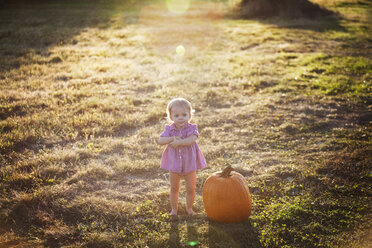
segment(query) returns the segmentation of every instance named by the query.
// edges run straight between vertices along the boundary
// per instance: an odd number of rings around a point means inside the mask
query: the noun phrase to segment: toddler
[[[195,196],[196,176],[196,171],[206,167],[205,159],[196,142],[199,135],[196,124],[189,123],[192,116],[192,108],[190,102],[182,98],[175,98],[169,102],[166,111],[167,111],[168,119],[173,123],[170,125],[166,125],[157,142],[159,145],[167,145],[162,155],[161,168],[170,171],[170,201],[172,209],[170,215],[176,216],[178,211],[178,200],[180,184],[181,177],[185,178],[186,192],[186,208],[187,214],[191,215],[195,214],[192,208]]]

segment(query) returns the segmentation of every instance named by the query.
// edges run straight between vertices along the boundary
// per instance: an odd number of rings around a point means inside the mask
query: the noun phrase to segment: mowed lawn
[[[242,19],[233,11],[237,1],[191,1],[189,5],[166,5],[164,1],[111,0],[107,1],[5,1],[0,7],[0,247],[371,247],[372,166],[371,125],[372,120],[371,73],[372,41],[371,18],[372,2],[367,0],[312,0],[333,12],[333,16],[306,18],[288,18],[284,15],[263,19]],[[196,198],[194,208],[198,216],[186,217],[184,184],[181,185],[179,221],[170,220],[168,214],[170,210],[168,174],[159,168],[163,148],[154,142],[167,124],[165,109],[168,101],[175,97],[183,97],[189,100],[195,109],[193,120],[200,132],[198,143],[207,161],[207,169],[198,172]],[[252,214],[246,222],[235,224],[219,224],[208,220],[202,203],[202,187],[208,176],[230,164],[245,177],[252,196]]]

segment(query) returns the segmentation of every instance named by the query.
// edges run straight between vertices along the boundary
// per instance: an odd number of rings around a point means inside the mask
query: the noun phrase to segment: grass
[[[297,247],[369,247],[371,231],[371,66],[369,13],[371,9],[370,1],[313,1],[335,12],[337,16],[311,20],[303,18],[286,19],[282,16],[262,20],[258,19],[245,20],[232,17],[225,7],[209,1],[194,2],[184,16],[171,14],[161,2],[127,1],[98,1],[6,2],[0,12],[0,247]],[[198,142],[207,160],[208,168],[198,173],[196,198],[194,208],[200,214],[194,218],[185,217],[185,195],[180,193],[180,221],[172,222],[166,214],[170,211],[168,174],[159,169],[162,148],[154,143],[166,123],[165,107],[172,97],[185,97],[192,102],[196,111],[192,121],[198,124],[200,135]],[[207,219],[202,202],[202,187],[208,176],[230,164],[246,178],[252,195],[253,210],[249,220],[238,224],[218,224]],[[178,45],[186,47],[182,57],[175,52]]]

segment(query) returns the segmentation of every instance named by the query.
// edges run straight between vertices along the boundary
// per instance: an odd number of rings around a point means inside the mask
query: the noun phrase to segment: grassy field
[[[371,79],[372,37],[371,18],[372,2],[365,0],[313,0],[337,14],[329,17],[287,19],[282,17],[244,20],[229,12],[234,0],[222,3],[192,2],[186,12],[171,8],[172,13],[162,1],[113,1],[30,1],[5,3],[0,8],[0,247],[316,247],[371,247],[372,225],[372,164],[371,127],[372,115]],[[198,124],[200,135],[198,142],[207,160],[207,168],[198,173],[195,209],[199,214],[191,219],[185,215],[185,194],[180,195],[180,216],[178,221],[171,221],[167,214],[170,210],[168,174],[159,168],[162,148],[154,143],[167,122],[165,108],[172,97],[185,97],[191,101],[196,111],[193,122]],[[237,224],[218,224],[208,220],[203,207],[201,191],[206,177],[230,164],[246,178],[252,195],[253,206],[252,215],[247,221]]]

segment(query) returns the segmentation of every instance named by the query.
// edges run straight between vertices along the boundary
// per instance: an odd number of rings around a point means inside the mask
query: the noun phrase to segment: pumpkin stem
[[[235,170],[231,167],[231,165],[230,165],[226,167],[225,167],[220,176],[226,178],[230,177],[231,175],[230,173]]]

